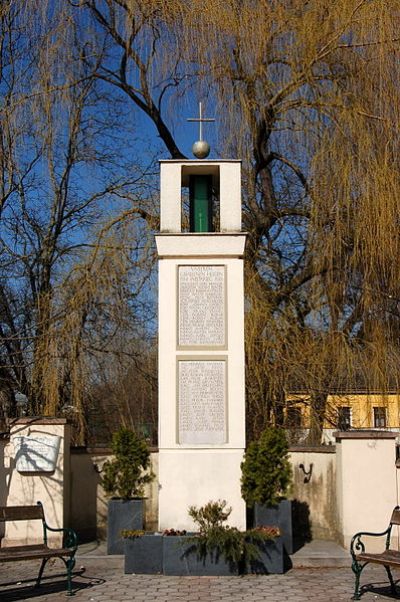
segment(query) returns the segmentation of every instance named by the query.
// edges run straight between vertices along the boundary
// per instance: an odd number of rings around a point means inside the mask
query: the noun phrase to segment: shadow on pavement
[[[398,600],[400,597],[400,593],[399,582],[395,581],[397,592],[397,594],[392,594],[390,586],[387,582],[382,582],[365,584],[360,587],[361,601],[362,599],[362,595],[368,592],[373,594],[377,596],[384,596],[389,599],[393,599]]]
[[[55,594],[66,595],[67,593],[65,573],[60,574],[53,574],[42,578],[40,587],[36,589],[33,578],[18,581],[16,584],[15,580],[8,583],[0,582],[0,598],[1,602],[16,602],[22,600],[33,599],[37,597]],[[78,592],[95,586],[104,584],[106,580],[102,578],[92,577],[88,575],[84,575],[85,569],[73,573],[72,585],[74,594]],[[54,582],[57,578],[60,581]],[[79,581],[75,580],[78,576]]]

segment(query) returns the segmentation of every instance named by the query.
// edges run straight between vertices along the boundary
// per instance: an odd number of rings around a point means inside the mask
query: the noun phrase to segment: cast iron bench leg
[[[356,560],[353,560],[352,567],[352,569],[355,575],[355,587],[354,594],[352,598],[352,600],[360,600],[360,576],[363,569],[365,565],[363,565],[359,564]]]
[[[396,588],[392,575],[390,568],[388,565],[385,565],[385,568],[390,582],[391,590],[392,594],[396,594]]]
[[[45,567],[49,558],[43,558],[42,561],[39,571],[35,586],[36,587],[38,588],[40,585],[40,583],[43,573]]]
[[[63,559],[65,563],[67,570],[67,591],[68,591],[67,595],[70,596],[74,595],[74,593],[72,589],[72,572],[75,565],[75,560],[74,556],[71,557],[67,559],[68,560]]]

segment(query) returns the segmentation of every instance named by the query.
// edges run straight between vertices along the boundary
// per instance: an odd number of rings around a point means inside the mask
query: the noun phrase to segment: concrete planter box
[[[162,574],[163,570],[163,546],[162,544],[163,536],[155,534],[148,534],[133,538],[127,538],[124,540],[125,562],[125,566],[124,570],[125,574],[130,574],[134,573],[143,574]]]
[[[292,516],[292,504],[291,500],[282,500],[277,506],[271,507],[260,505],[257,502],[254,507],[254,526],[278,526],[281,532],[281,537],[283,542],[284,550],[288,555],[293,554],[293,539]]]
[[[250,562],[246,569],[246,573],[261,574],[283,574],[288,567],[282,536],[272,540],[263,542],[262,544],[257,544],[259,558],[256,559]]]
[[[190,575],[195,576],[226,576],[239,574],[239,569],[237,564],[227,563],[222,556],[208,556],[204,559],[198,558],[193,541],[187,536],[167,536],[163,538],[163,571],[164,575],[186,576]]]
[[[143,521],[144,511],[143,513],[144,500],[138,498],[130,500],[111,499],[108,504],[107,542],[107,553],[111,555],[116,554],[124,554],[124,541],[120,534],[121,530],[127,529],[132,530],[143,530]]]
[[[191,536],[165,536],[157,534],[148,534],[138,537],[125,539],[125,573],[152,574],[161,574],[173,576],[221,576],[238,575],[244,572],[260,574],[281,574],[286,570],[285,554],[281,537],[265,542],[259,547],[260,557],[245,567],[235,564],[227,563],[223,557],[208,556],[204,559],[198,558],[193,541]]]

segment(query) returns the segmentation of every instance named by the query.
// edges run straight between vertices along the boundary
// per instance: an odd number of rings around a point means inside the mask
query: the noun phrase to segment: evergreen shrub
[[[276,428],[268,427],[263,432],[259,440],[251,442],[246,451],[244,459],[241,465],[242,472],[241,487],[242,496],[248,507],[252,507],[256,503],[267,506],[276,506],[290,491],[292,480],[292,470],[288,456],[288,443],[285,430]]]
[[[111,446],[114,459],[106,461],[103,467],[101,483],[107,496],[125,500],[144,496],[144,485],[153,479],[154,475],[150,469],[150,453],[146,441],[132,430],[122,427],[118,431],[113,434]]]

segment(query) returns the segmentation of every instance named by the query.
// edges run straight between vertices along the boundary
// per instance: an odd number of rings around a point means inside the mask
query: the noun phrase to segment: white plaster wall
[[[210,501],[225,500],[232,508],[232,512],[227,523],[244,531],[246,523],[245,506],[240,493],[240,480],[241,476],[240,465],[243,458],[243,450],[180,450],[176,452],[172,450],[159,450],[159,469],[160,473],[159,492],[159,531],[170,528],[183,529],[190,531],[197,530],[194,524],[188,515],[188,509],[190,505],[201,506]]]
[[[4,452],[4,461],[5,467],[8,472],[7,489],[7,498],[6,502],[8,506],[35,505],[37,501],[41,501],[44,508],[46,522],[52,527],[58,528],[65,526],[68,522],[69,500],[69,452],[70,446],[69,427],[63,420],[35,421],[30,421],[26,419],[15,424],[11,429],[10,441],[6,446]],[[16,435],[20,436],[35,435],[61,436],[61,442],[55,470],[51,473],[34,473],[20,474],[15,467],[15,456],[13,439]],[[42,540],[42,528],[41,521],[24,521],[10,522],[6,523],[5,536],[2,545],[9,545],[25,543],[36,543]],[[61,536],[49,533],[49,539],[50,545],[61,545]]]
[[[343,438],[337,442],[337,479],[338,515],[339,534],[344,547],[349,547],[353,535],[359,531],[382,532],[388,526],[392,511],[397,503],[397,493],[395,455],[395,438]],[[367,550],[372,551],[383,551],[384,539],[369,538]]]
[[[181,233],[182,185],[187,185],[189,174],[207,174],[212,175],[215,181],[219,181],[220,201],[220,232],[241,232],[241,162],[232,160],[220,161],[184,161],[169,160],[160,162],[160,231],[167,233]]]
[[[241,232],[241,218],[242,214],[241,207],[241,168],[240,163],[232,163],[221,164],[220,173],[220,228],[221,232]]]
[[[228,384],[227,388],[228,408],[228,442],[222,447],[243,449],[245,445],[244,363],[244,323],[243,260],[234,258],[217,259],[213,258],[179,258],[159,260],[159,432],[159,449],[183,448],[177,441],[176,409],[177,405],[177,390],[176,365],[179,358],[189,356],[202,358],[206,354],[208,358],[226,356],[228,361]],[[177,350],[177,270],[179,265],[227,265],[227,328],[228,346],[227,350],[211,349]],[[202,447],[213,447],[209,445]]]
[[[70,525],[78,532],[80,541],[92,541],[97,538],[105,539],[107,530],[107,515],[108,499],[101,485],[101,473],[104,463],[112,458],[110,451],[93,450],[72,450],[71,457],[71,510]],[[145,485],[145,529],[154,532],[158,527],[158,452],[152,451],[151,456],[151,466],[156,478],[150,483]]]
[[[159,258],[174,258],[179,257],[187,259],[187,258],[210,257],[210,244],[213,250],[212,255],[213,259],[229,257],[243,257],[246,238],[245,234],[226,234],[205,233],[201,234],[191,233],[184,234],[166,234],[156,235],[156,241],[158,254]]]
[[[241,529],[245,528],[245,505],[240,494],[240,465],[245,447],[244,316],[243,259],[245,235],[237,233],[232,235],[222,234],[157,235],[156,239],[159,261],[159,478],[160,482],[159,503],[159,529],[175,528],[191,530],[193,526],[186,512],[190,505],[203,505],[211,500],[225,499],[233,508],[229,523]],[[227,359],[227,442],[222,444],[178,444],[177,421],[177,364],[179,359]],[[177,335],[178,305],[178,267],[185,265],[221,265],[226,267],[226,302],[227,344],[223,347],[206,347],[178,348]],[[223,203],[231,201],[240,208],[240,178],[235,177],[231,182]],[[237,210],[232,206],[233,212],[229,228],[239,227]],[[161,202],[162,216],[166,197],[162,193]],[[167,198],[167,207],[172,206],[172,199]],[[229,212],[225,203],[226,220]],[[165,220],[161,228],[165,232]],[[225,166],[220,165],[220,174]],[[162,170],[162,191],[164,174]],[[165,194],[170,195],[171,188]]]
[[[181,164],[173,162],[160,162],[160,193],[162,201],[160,208],[160,228],[161,232],[181,232],[181,190],[182,186],[181,181]]]
[[[337,535],[336,471],[336,460],[335,447],[313,448],[295,450],[291,448],[289,457],[293,472],[293,489],[290,496],[295,502],[294,512],[303,522],[300,531],[305,535],[309,526],[311,538],[318,539],[335,540]],[[308,477],[300,467],[301,463],[305,471],[311,473]]]
[[[8,441],[6,440],[0,440],[0,505],[6,505],[8,493],[8,485],[10,478],[10,470],[11,472],[10,462],[5,460],[5,451]]]
[[[71,517],[71,526],[78,532],[80,541],[95,540],[97,536],[104,537],[106,532],[107,510],[107,504],[103,490],[100,484],[100,472],[104,463],[110,456],[110,454],[91,454],[86,452],[86,450],[75,450],[71,449],[71,505],[70,509]]]

